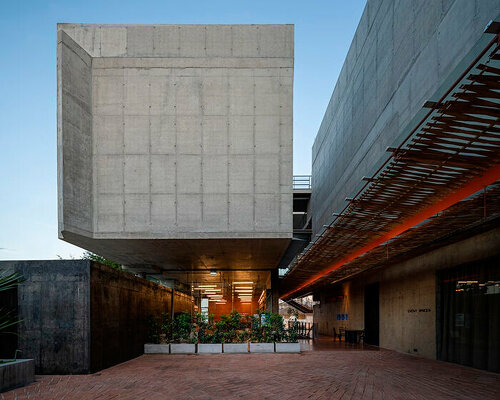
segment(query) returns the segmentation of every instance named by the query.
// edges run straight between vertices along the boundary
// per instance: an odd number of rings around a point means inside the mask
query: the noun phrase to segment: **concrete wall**
[[[67,35],[62,31],[58,31],[57,59],[58,67],[57,74],[58,94],[58,187],[59,233],[64,229],[70,229],[76,232],[87,234],[93,231],[93,204],[92,187],[93,183],[92,134],[92,59],[84,50]]]
[[[93,372],[127,360],[143,353],[143,345],[147,340],[147,314],[159,314],[170,311],[172,290],[124,272],[84,260],[49,260],[47,261],[0,261],[0,270],[19,271],[25,280],[17,289],[19,317],[22,321],[17,328],[18,335],[17,348],[22,350],[21,358],[35,358],[36,374],[79,374]],[[174,308],[176,312],[191,311],[192,303],[190,297],[176,292],[174,299]],[[15,349],[4,349],[11,358]]]
[[[345,197],[350,197],[360,188],[362,176],[370,176],[378,168],[381,157],[386,157],[385,149],[400,135],[423,104],[443,82],[451,71],[475,44],[488,21],[497,17],[500,12],[500,3],[496,0],[399,0],[368,0],[331,98],[314,144],[312,154],[313,189],[312,194],[313,232],[317,233],[331,218],[331,214],[340,210],[345,206]]]
[[[319,334],[332,335],[333,328],[344,327],[354,329],[364,329],[364,287],[371,283],[380,282],[380,347],[436,359],[436,271],[495,256],[500,254],[500,227],[492,230],[444,247],[437,249],[404,262],[392,265],[386,268],[362,274],[349,281],[337,285],[320,293],[320,305],[314,306],[314,322],[318,324]],[[336,318],[337,314],[348,314],[348,319],[340,322]],[[326,300],[341,295],[345,296],[342,301],[330,302]]]
[[[19,317],[22,321],[18,327],[18,339],[17,348],[22,350],[21,357],[35,359],[36,373],[43,374],[70,373],[75,374],[88,372],[90,365],[90,303],[89,299],[90,283],[90,262],[81,260],[51,260],[49,261],[6,261],[0,262],[0,268],[21,273],[25,280],[18,288],[18,305]]]
[[[91,308],[90,312],[91,362],[90,370],[94,372],[112,366],[143,354],[143,345],[148,342],[148,325],[147,320],[148,314],[159,315],[171,312],[171,290],[127,273],[120,272],[104,266],[93,264],[91,270],[90,283],[90,300]],[[192,298],[176,291],[174,299],[174,312],[184,311],[192,312]]]
[[[77,227],[91,230],[91,235],[96,238],[198,238],[197,233],[208,233],[216,237],[292,237],[292,104],[293,64],[293,26],[289,25],[98,25],[58,24],[59,37],[69,36],[81,47],[78,51],[92,56],[91,90],[92,140],[80,147],[86,161],[92,159],[92,187],[81,187],[77,165],[62,169],[62,182],[70,182],[87,196],[79,199],[83,211],[76,216],[82,220]],[[60,135],[64,140],[81,141],[81,132],[68,129],[62,123]],[[70,213],[68,190],[62,190],[63,215]],[[74,110],[62,107],[59,119],[74,118]],[[77,232],[65,216],[59,229]],[[62,147],[62,159],[72,156],[72,150]],[[59,84],[64,88],[68,77],[62,76]],[[64,40],[59,46],[64,56],[66,47]],[[65,71],[64,57],[58,69]],[[71,67],[81,70],[80,63]]]

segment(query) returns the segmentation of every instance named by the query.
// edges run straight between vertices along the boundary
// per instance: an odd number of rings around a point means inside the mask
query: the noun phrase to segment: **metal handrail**
[[[293,189],[311,189],[311,175],[293,175]]]

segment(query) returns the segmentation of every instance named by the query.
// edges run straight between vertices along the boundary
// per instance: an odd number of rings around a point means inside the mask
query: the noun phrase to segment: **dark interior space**
[[[12,359],[14,356],[15,351],[18,347],[17,325],[13,325],[0,332],[0,358]],[[17,319],[18,299],[17,301],[18,292],[17,288],[13,288],[5,291],[0,291],[0,310],[3,312],[11,313],[11,318],[15,320]]]
[[[495,372],[500,372],[500,257],[484,260],[441,271],[438,275],[439,294],[438,299],[439,306],[438,325],[438,359]]]

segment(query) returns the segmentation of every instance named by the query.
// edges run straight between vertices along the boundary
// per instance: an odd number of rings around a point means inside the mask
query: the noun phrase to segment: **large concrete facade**
[[[470,50],[480,37],[487,23],[500,13],[500,3],[496,0],[432,0],[418,1],[368,0],[314,143],[312,154],[312,199],[313,233],[320,231],[323,225],[331,220],[333,212],[339,212],[346,205],[345,198],[353,196],[361,186],[363,176],[371,176],[387,156],[386,148],[394,143],[399,136],[405,134],[405,129],[426,101],[444,81],[452,70]]]
[[[292,235],[292,100],[293,78],[293,25],[100,25],[58,24],[58,144],[59,166],[59,230],[60,238],[125,263],[193,268],[219,266],[230,267],[235,263],[249,267],[275,267]]]
[[[313,234],[324,230],[323,225],[331,222],[333,213],[340,212],[346,205],[346,198],[353,197],[363,184],[362,176],[371,177],[387,158],[386,147],[400,145],[420,117],[418,113],[426,101],[443,85],[452,86],[446,79],[480,39],[488,22],[497,18],[500,12],[500,3],[496,0],[398,1],[386,0],[380,1],[368,0],[355,35],[313,146],[312,159],[312,198]],[[484,226],[461,237],[457,233],[447,238],[448,242],[428,243],[417,250],[393,261],[380,260],[380,264],[366,272],[337,280],[335,284],[326,284],[315,292],[315,299],[320,301],[314,309],[314,320],[322,334],[332,335],[334,327],[338,333],[340,327],[364,331],[367,342],[400,351],[432,358],[440,358],[439,321],[448,310],[439,312],[439,275],[472,262],[474,268],[489,257],[498,257],[500,240],[497,220],[495,228]],[[483,320],[475,326],[477,330],[488,330]],[[476,367],[496,370],[497,366],[486,367],[468,363]]]

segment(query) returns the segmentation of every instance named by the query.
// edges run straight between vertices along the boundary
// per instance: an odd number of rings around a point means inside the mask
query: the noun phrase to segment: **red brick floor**
[[[313,351],[305,351],[300,354],[147,355],[143,356],[92,375],[68,376],[37,376],[36,382],[26,387],[0,394],[0,399],[135,399],[253,399],[467,399],[500,399],[500,375],[442,362],[438,362],[391,351],[374,349],[370,351],[347,345],[328,346],[320,342]]]

